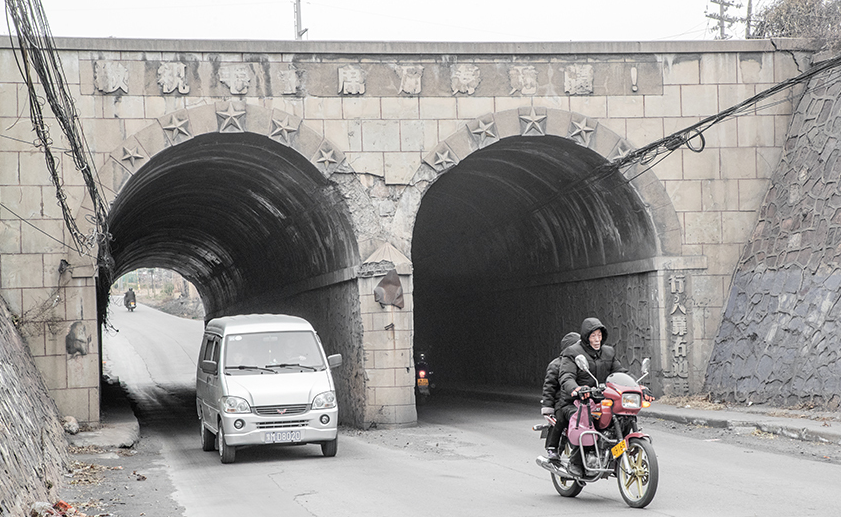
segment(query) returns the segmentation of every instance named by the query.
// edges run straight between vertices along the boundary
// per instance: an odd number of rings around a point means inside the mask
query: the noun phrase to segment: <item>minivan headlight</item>
[[[324,392],[316,396],[313,400],[312,409],[327,409],[334,408],[337,406],[335,394],[332,390],[327,392]]]
[[[230,414],[243,413],[250,413],[251,409],[247,401],[243,398],[232,396],[222,396],[221,401],[222,412]]]

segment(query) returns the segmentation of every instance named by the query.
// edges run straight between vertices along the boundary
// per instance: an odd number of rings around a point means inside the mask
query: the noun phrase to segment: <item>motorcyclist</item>
[[[130,303],[136,303],[136,296],[134,290],[133,292],[133,288],[129,287],[128,291],[124,294],[124,305],[128,308]]]
[[[580,334],[576,332],[570,332],[561,339],[560,349],[556,358],[551,361],[547,367],[543,388],[542,404],[541,413],[551,426],[545,444],[548,459],[553,460],[559,459],[558,448],[564,425],[555,425],[557,421],[563,422],[565,418],[561,412],[562,407],[561,398],[560,370],[563,350],[580,341]]]
[[[582,323],[579,342],[568,347],[561,353],[560,376],[560,384],[561,388],[559,397],[560,411],[563,421],[558,417],[558,421],[561,429],[567,428],[570,417],[575,413],[576,408],[573,402],[578,396],[578,392],[584,387],[596,387],[596,382],[589,373],[578,368],[575,362],[575,356],[584,355],[588,362],[590,371],[600,384],[604,383],[609,375],[616,372],[627,372],[618,359],[614,347],[605,344],[608,336],[607,329],[597,318],[591,317],[585,319]],[[573,446],[570,455],[569,472],[577,477],[583,475],[583,466],[578,446]],[[583,394],[583,398],[588,398],[589,394]]]

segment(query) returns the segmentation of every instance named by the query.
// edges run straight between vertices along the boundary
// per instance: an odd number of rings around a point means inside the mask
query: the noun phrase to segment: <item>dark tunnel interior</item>
[[[552,136],[508,138],[475,152],[444,174],[425,193],[415,223],[412,248],[415,306],[415,353],[427,352],[441,382],[496,383],[515,385],[540,385],[547,363],[558,354],[557,346],[565,332],[578,331],[583,318],[598,316],[614,333],[643,347],[638,329],[650,324],[646,303],[651,292],[651,275],[640,274],[571,281],[569,274],[657,255],[656,232],[640,197],[619,172],[599,169],[606,161],[602,156],[567,139]]]
[[[196,286],[202,298],[208,318],[271,306],[278,291],[294,283],[352,265],[357,254],[349,217],[337,191],[312,164],[298,153],[266,137],[249,133],[235,134],[209,133],[163,151],[129,179],[112,206],[109,217],[109,228],[113,237],[111,251],[115,264],[112,279],[140,267],[160,267],[176,271]]]

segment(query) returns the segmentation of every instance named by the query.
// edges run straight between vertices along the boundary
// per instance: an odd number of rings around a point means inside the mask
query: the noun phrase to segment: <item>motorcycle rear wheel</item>
[[[551,479],[556,490],[562,497],[575,497],[582,491],[583,485],[574,479],[568,478],[563,478],[555,474],[551,474]],[[560,460],[562,464],[568,465],[570,460],[570,455],[571,449],[569,443],[564,440],[566,442],[564,447],[560,454]]]
[[[653,499],[656,493],[659,479],[659,467],[653,446],[649,441],[638,438],[630,438],[628,448],[625,453],[628,457],[631,468],[630,472],[626,472],[623,468],[621,459],[617,462],[616,475],[620,492],[626,503],[632,508],[642,508],[648,505]]]

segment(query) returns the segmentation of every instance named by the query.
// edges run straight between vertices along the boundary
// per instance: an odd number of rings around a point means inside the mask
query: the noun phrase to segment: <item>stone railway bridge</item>
[[[95,259],[74,252],[27,115],[28,97],[7,41],[0,49],[0,294],[10,308],[61,411],[86,422],[99,420],[100,336],[111,280],[142,266],[174,269],[198,287],[209,317],[248,312],[288,312],[312,320],[330,353],[342,352],[346,363],[336,379],[346,424],[408,425],[415,422],[413,352],[428,351],[443,382],[539,385],[564,333],[577,330],[583,317],[600,316],[626,364],[638,369],[642,357],[653,357],[653,386],[658,393],[681,394],[701,391],[733,275],[779,160],[797,92],[786,91],[748,114],[720,123],[707,132],[704,152],[681,148],[656,163],[608,173],[601,166],[805,71],[812,53],[791,41],[505,44],[465,44],[94,40],[68,39],[57,44],[109,209],[113,271],[98,271]],[[82,226],[92,209],[80,176],[68,158],[62,165],[64,188]],[[403,290],[403,307],[377,303],[373,290],[394,269]]]

